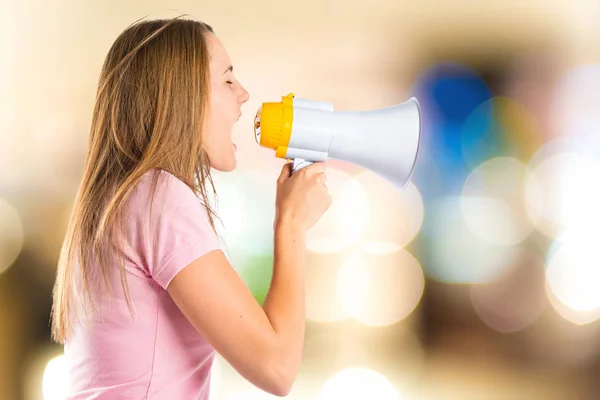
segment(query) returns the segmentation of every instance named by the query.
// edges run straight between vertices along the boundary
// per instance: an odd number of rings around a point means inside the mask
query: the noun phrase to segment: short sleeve
[[[163,172],[156,188],[151,214],[152,216],[147,236],[144,241],[146,254],[144,256],[147,272],[163,289],[167,289],[168,285],[178,272],[195,260],[208,252],[221,249],[220,241],[210,225],[207,210],[200,200],[188,186],[169,173]]]

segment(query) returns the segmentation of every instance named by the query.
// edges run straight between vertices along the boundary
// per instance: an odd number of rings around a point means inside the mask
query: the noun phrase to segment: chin
[[[237,166],[237,162],[234,157],[233,160],[225,163],[214,163],[210,166],[214,169],[221,172],[231,172],[235,170]]]

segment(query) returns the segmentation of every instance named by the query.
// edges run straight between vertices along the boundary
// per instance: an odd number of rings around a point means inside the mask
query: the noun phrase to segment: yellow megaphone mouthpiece
[[[276,156],[280,158],[284,158],[291,138],[293,118],[293,100],[294,94],[290,92],[287,96],[283,96],[281,102],[266,102],[261,105],[256,114],[254,121],[254,126],[255,140],[260,146],[276,150]]]

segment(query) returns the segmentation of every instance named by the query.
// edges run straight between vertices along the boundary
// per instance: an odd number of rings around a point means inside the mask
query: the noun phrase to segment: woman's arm
[[[220,250],[212,251],[192,262],[175,276],[168,287],[168,291],[185,316],[215,349],[246,379],[263,390],[278,396],[288,395],[299,368],[302,355],[305,326],[305,228],[293,220],[276,219],[274,237],[274,261],[271,285],[262,308]]]

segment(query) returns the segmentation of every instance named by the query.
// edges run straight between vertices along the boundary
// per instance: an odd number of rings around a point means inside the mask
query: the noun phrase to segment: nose
[[[240,101],[242,104],[248,101],[249,99],[249,94],[246,89],[242,86],[240,86],[241,88]]]

